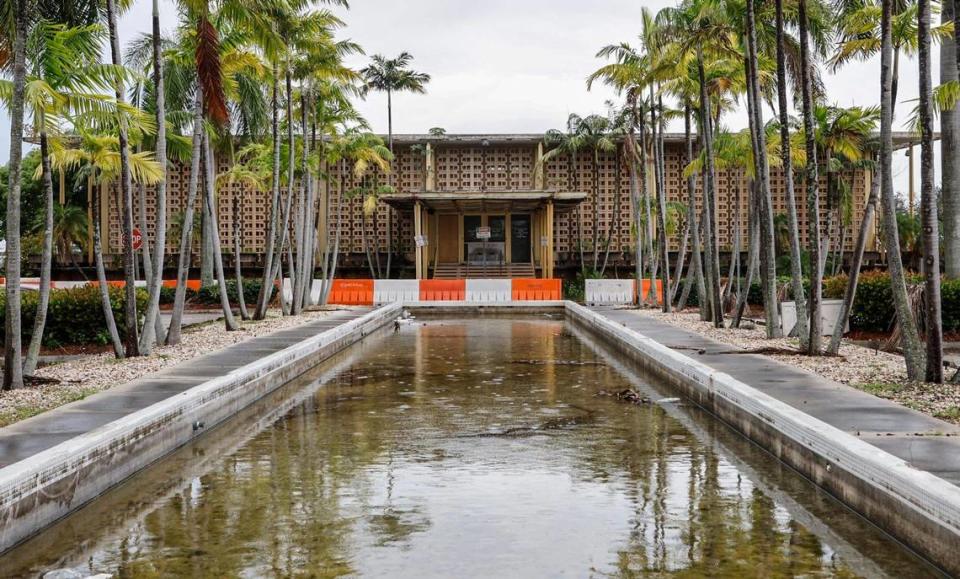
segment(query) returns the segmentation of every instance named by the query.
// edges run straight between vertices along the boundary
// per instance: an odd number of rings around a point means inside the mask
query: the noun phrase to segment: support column
[[[533,181],[535,190],[541,190],[545,189],[545,179],[544,177],[545,169],[542,162],[544,153],[543,150],[543,143],[541,142],[537,144],[536,160],[534,170]]]
[[[65,172],[62,166],[59,170],[59,203],[61,207],[66,206],[65,180]]]
[[[554,274],[554,205],[552,200],[547,205],[546,217],[547,243],[547,259],[544,269],[546,278],[553,278]]]
[[[426,147],[425,168],[426,174],[425,187],[427,191],[434,191],[436,187],[435,158],[433,149],[430,143],[427,143]]]
[[[415,254],[416,276],[417,279],[424,279],[423,264],[423,258],[424,248],[419,242],[415,242]],[[419,201],[414,204],[413,212],[415,241],[419,240],[422,234],[421,205]]]

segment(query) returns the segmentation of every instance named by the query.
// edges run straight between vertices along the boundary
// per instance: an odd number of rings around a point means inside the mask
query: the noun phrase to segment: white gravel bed
[[[843,341],[838,357],[823,357],[769,353],[762,354],[785,364],[802,368],[825,378],[848,385],[953,423],[960,424],[960,386],[949,384],[940,385],[908,382],[903,356],[851,344]],[[743,350],[754,350],[768,348],[798,350],[798,340],[794,338],[766,339],[764,327],[757,325],[751,328],[716,328],[709,322],[702,322],[697,311],[665,314],[657,310],[641,309],[636,312]],[[824,337],[824,346],[829,338]]]
[[[112,353],[98,354],[39,368],[37,376],[61,381],[54,384],[39,384],[12,391],[0,391],[0,427],[106,389],[137,379],[166,368],[253,338],[320,319],[328,315],[331,310],[307,311],[298,316],[282,317],[278,311],[271,311],[266,319],[261,321],[238,321],[242,328],[238,331],[226,332],[222,319],[184,328],[181,343],[175,346],[156,346],[150,356],[116,360]]]

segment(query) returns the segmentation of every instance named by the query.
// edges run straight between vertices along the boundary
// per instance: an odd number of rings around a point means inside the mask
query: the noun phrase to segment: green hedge
[[[220,299],[219,286],[215,285],[201,287],[196,294],[196,300],[199,304],[220,306]],[[262,286],[262,281],[258,279],[243,279],[243,293],[246,305],[255,304]],[[235,279],[226,279],[227,293],[230,301],[235,307],[238,303],[238,298],[237,283]]]
[[[109,344],[109,337],[103,312],[99,287],[93,286],[84,286],[75,288],[51,290],[43,342],[45,346],[54,347],[65,345],[96,344]],[[33,291],[23,291],[21,300],[22,332],[24,343],[31,338],[40,293]],[[121,337],[126,333],[123,324],[125,297],[123,288],[110,286],[109,290],[113,312]],[[138,314],[143,315],[147,304],[147,291],[138,287],[137,292]],[[5,338],[5,296],[0,292],[0,337]]]

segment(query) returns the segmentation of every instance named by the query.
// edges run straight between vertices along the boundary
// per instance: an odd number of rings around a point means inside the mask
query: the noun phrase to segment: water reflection
[[[675,575],[684,577],[922,575],[931,571],[890,541],[763,454],[688,408],[626,405],[594,394],[600,389],[651,388],[628,377],[616,358],[601,355],[560,321],[486,318],[472,321],[436,320],[408,325],[362,349],[362,356],[268,427],[205,466],[202,473],[178,484],[173,493],[150,503],[128,487],[87,510],[70,519],[70,533],[83,539],[83,518],[101,523],[110,511],[135,515],[86,543],[56,542],[58,529],[0,561],[12,565],[12,574],[65,565],[124,577],[401,576],[620,576]],[[237,425],[211,433],[211,437],[239,436]]]

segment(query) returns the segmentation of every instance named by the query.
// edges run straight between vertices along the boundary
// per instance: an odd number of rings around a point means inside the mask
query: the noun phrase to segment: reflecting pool
[[[667,576],[698,577],[874,576],[913,577],[933,575],[934,571],[882,533],[714,419],[652,383],[619,356],[594,343],[559,317],[426,319],[382,331],[322,365],[1,559],[2,576],[36,576],[49,569],[69,567],[88,573],[110,573],[120,577],[272,577],[276,576],[503,577]],[[597,392],[614,393],[629,388],[650,399],[648,404],[628,404]]]

